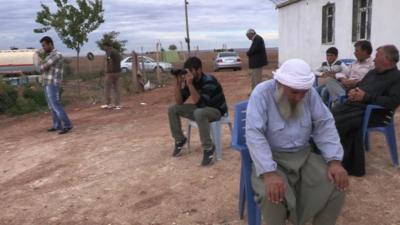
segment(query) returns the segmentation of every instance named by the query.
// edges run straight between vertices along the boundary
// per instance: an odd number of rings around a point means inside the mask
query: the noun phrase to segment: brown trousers
[[[114,102],[116,106],[119,106],[120,104],[120,93],[119,82],[120,74],[118,73],[108,73],[106,74],[105,83],[105,92],[106,104],[109,105],[111,104],[111,89],[113,89],[114,93]]]

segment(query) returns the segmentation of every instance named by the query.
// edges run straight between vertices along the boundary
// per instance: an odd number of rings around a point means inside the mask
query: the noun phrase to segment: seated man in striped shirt
[[[214,76],[202,73],[202,63],[200,59],[196,57],[190,57],[184,64],[185,71],[175,75],[176,80],[175,91],[175,102],[177,103],[169,108],[169,122],[172,135],[175,140],[175,148],[173,154],[174,157],[179,156],[183,147],[187,140],[182,131],[180,118],[183,117],[196,121],[199,129],[200,138],[204,151],[201,165],[206,166],[212,163],[215,147],[210,136],[210,123],[219,120],[227,111],[227,106],[222,87]],[[189,97],[191,97],[192,103],[185,103]]]

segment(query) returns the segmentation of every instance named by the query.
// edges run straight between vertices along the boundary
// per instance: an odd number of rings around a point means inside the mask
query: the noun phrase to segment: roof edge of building
[[[276,6],[277,9],[283,8],[290,5],[294,4],[301,1],[302,0],[290,0],[284,3],[282,3]]]

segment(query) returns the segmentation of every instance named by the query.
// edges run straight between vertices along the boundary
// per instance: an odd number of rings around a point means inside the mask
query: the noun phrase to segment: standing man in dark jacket
[[[184,62],[184,67],[187,71],[187,75],[176,75],[175,96],[175,104],[169,108],[169,122],[172,135],[175,140],[175,148],[173,154],[174,157],[179,156],[183,147],[187,140],[182,131],[181,124],[181,117],[189,118],[197,123],[199,130],[200,138],[204,151],[203,159],[201,165],[206,166],[211,164],[213,160],[213,156],[215,147],[211,139],[210,132],[210,123],[218,120],[228,111],[222,87],[215,77],[210,75],[204,74],[202,70],[202,63],[200,59],[196,57],[191,57]],[[192,102],[191,104],[185,103],[189,96]]]
[[[254,29],[249,29],[246,34],[247,38],[252,41],[252,44],[250,48],[247,52],[247,55],[249,59],[249,73],[251,77],[251,89],[253,90],[257,84],[259,84],[262,80],[262,67],[268,64],[266,52],[265,45],[264,41],[262,37],[256,33]]]
[[[100,107],[104,109],[108,109],[115,108],[116,110],[120,110],[122,108],[120,104],[120,98],[119,81],[121,70],[120,61],[121,63],[121,56],[118,50],[115,49],[109,45],[105,45],[106,57],[106,67],[105,90],[105,94],[106,104]],[[111,89],[115,90],[114,91],[115,105],[111,105]]]

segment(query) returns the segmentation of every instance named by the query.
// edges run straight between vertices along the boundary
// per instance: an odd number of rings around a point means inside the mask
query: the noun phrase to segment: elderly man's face
[[[255,34],[249,33],[246,34],[246,35],[249,40],[253,40],[252,39],[254,35]]]
[[[299,90],[293,89],[287,86],[283,85],[282,84],[283,93],[286,97],[290,104],[295,105],[296,105],[302,101],[304,97],[308,90]]]
[[[278,107],[282,116],[285,120],[293,119],[294,118],[298,118],[301,114],[303,110],[303,101],[304,97],[307,92],[307,90],[296,90],[286,86],[279,84],[277,89],[275,93],[275,98],[277,102]]]
[[[382,72],[389,67],[390,67],[390,62],[387,58],[383,50],[382,49],[378,49],[376,53],[376,55],[374,61],[375,68],[378,72]]]

